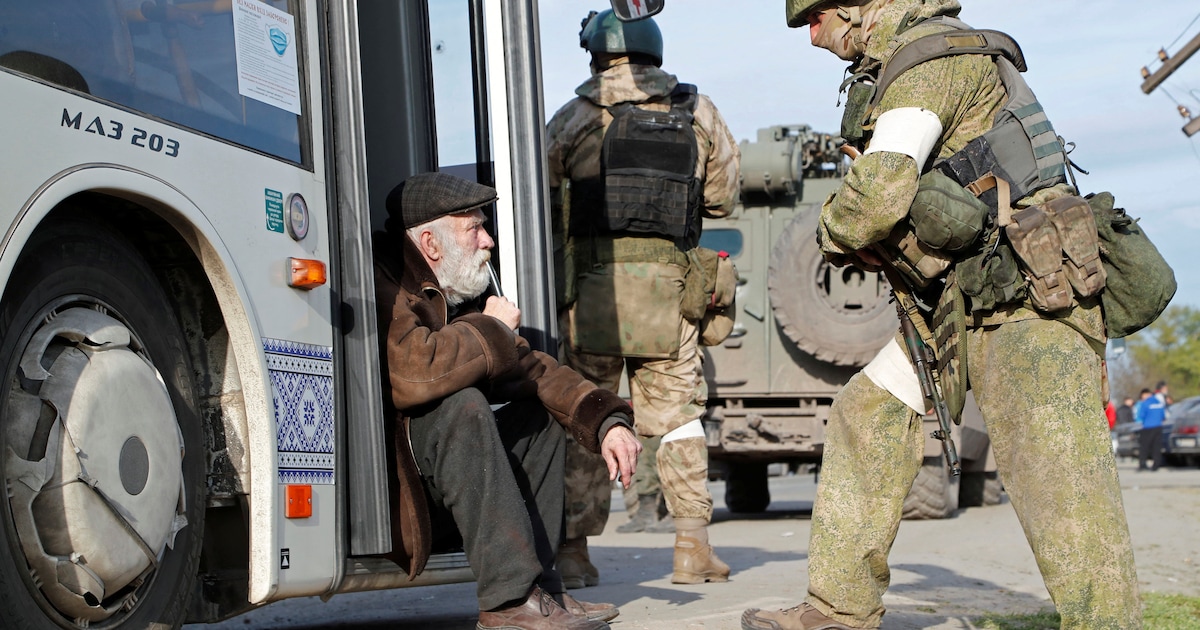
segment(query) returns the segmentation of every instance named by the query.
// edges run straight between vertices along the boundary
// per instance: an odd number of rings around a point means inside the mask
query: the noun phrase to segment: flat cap
[[[385,204],[389,216],[387,228],[391,232],[397,219],[404,229],[414,227],[446,215],[466,212],[494,202],[497,198],[497,191],[493,188],[445,173],[432,172],[413,175],[396,186],[388,195]]]

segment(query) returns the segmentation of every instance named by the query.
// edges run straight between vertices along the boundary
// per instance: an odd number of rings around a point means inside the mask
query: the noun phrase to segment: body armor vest
[[[994,212],[997,207],[997,188],[977,185],[990,174],[1009,183],[1010,205],[1038,190],[1066,182],[1064,148],[1036,98],[1021,75],[1026,69],[1022,51],[1012,38],[998,31],[970,29],[966,24],[954,18],[940,17],[926,22],[944,24],[954,29],[921,37],[901,47],[881,70],[874,84],[869,83],[870,75],[855,75],[860,80],[851,87],[843,123],[843,137],[854,142],[864,137],[863,125],[881,101],[889,85],[905,71],[932,59],[961,54],[980,54],[993,56],[1008,99],[993,120],[993,128],[969,142],[963,149],[946,159],[937,161],[934,166],[963,186],[979,190],[979,196]]]
[[[577,236],[626,233],[653,235],[693,242],[698,239],[698,213],[701,186],[694,174],[699,153],[693,124],[697,93],[695,86],[680,83],[669,96],[671,110],[664,112],[642,109],[631,103],[623,103],[607,108],[614,119],[606,130],[603,142],[599,180],[573,181],[571,189],[571,234]]]

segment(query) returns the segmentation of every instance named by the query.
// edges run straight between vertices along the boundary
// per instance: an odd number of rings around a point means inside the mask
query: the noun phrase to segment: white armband
[[[701,438],[706,437],[701,419],[695,419],[676,428],[663,436],[661,442],[663,444],[678,440],[692,438]]]
[[[913,107],[891,109],[884,113],[877,119],[869,146],[863,155],[880,152],[891,152],[911,156],[916,162],[918,170],[922,169],[933,147],[941,135],[943,127],[936,114],[926,109]]]
[[[875,384],[888,392],[920,415],[924,415],[929,410],[929,406],[923,394],[914,368],[907,354],[894,337],[863,370],[864,374]]]

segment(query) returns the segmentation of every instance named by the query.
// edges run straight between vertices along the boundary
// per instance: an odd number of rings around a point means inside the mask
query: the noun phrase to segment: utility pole
[[[1158,55],[1163,65],[1152,74],[1146,66],[1140,70],[1144,81],[1141,88],[1144,93],[1149,94],[1172,74],[1200,49],[1200,33],[1194,37],[1173,57],[1169,56],[1165,50],[1160,50]],[[1189,137],[1200,131],[1200,118],[1193,117],[1188,109],[1181,105],[1179,109],[1181,115],[1190,121],[1183,128],[1183,132]]]

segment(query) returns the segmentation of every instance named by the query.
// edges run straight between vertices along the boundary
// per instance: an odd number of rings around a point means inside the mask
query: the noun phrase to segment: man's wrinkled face
[[[863,52],[862,47],[854,42],[853,27],[850,22],[844,17],[845,13],[838,13],[843,10],[836,3],[824,3],[814,8],[807,16],[810,30],[810,39],[813,46],[826,49],[832,52],[840,58],[847,61],[855,61]]]
[[[483,227],[486,219],[481,209],[444,217],[430,223],[431,231],[441,247],[441,257],[434,269],[439,283],[446,295],[447,301],[452,307],[483,294],[490,284],[490,276],[487,266],[494,241]]]

